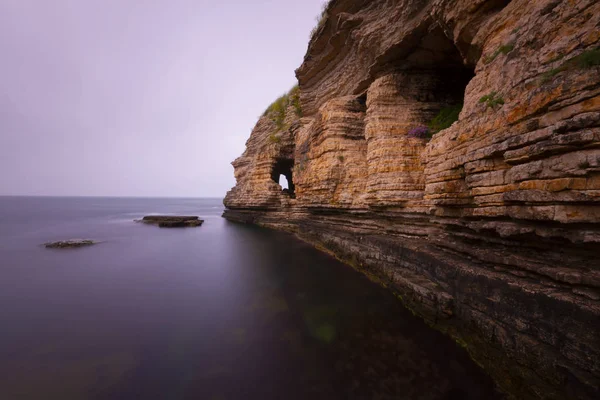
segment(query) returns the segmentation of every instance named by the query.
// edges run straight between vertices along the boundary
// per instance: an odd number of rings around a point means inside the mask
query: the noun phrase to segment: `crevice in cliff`
[[[486,13],[498,12],[504,9],[513,0],[492,0],[490,1],[484,2],[475,10],[473,11],[488,12]]]

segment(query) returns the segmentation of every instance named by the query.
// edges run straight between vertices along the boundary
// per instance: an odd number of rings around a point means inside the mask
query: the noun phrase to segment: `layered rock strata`
[[[375,277],[399,293],[406,304],[433,325],[455,337],[507,392],[518,398],[600,398],[600,65],[600,3],[593,0],[477,0],[333,0],[328,6],[326,19],[312,38],[303,64],[297,71],[303,117],[289,110],[284,126],[277,126],[267,114],[261,118],[248,141],[245,153],[233,163],[238,185],[225,197],[226,218],[292,231]],[[411,130],[427,125],[443,107],[463,103],[458,121],[427,140],[410,134]],[[284,192],[278,182],[280,174],[287,177],[292,189]]]

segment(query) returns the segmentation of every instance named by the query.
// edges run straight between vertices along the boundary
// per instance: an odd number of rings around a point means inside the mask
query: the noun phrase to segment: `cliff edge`
[[[237,184],[225,197],[226,218],[289,231],[328,250],[396,291],[407,305],[435,327],[455,337],[504,389],[518,399],[600,399],[600,3],[594,0],[332,0],[309,44],[303,64],[296,72],[300,86],[271,106],[256,124],[243,155],[233,162]],[[279,184],[281,174],[288,179],[290,189],[284,191]]]

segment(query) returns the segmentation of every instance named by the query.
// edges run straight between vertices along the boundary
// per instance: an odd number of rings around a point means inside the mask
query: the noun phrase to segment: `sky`
[[[231,162],[244,152],[245,142],[258,118],[270,103],[296,83],[294,71],[301,64],[323,0],[38,0],[0,0],[0,195],[111,196],[222,197],[235,183]]]

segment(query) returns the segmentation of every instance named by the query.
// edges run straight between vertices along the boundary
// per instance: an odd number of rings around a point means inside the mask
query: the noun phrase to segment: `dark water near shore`
[[[223,221],[220,199],[20,198],[0,196],[0,399],[451,399],[497,399],[493,385],[461,348],[404,309],[393,295],[350,268],[289,235]],[[153,213],[199,215],[206,220],[203,227],[171,230],[133,223],[132,219]],[[39,245],[46,241],[89,237],[103,242],[95,246],[73,250],[48,250]]]

